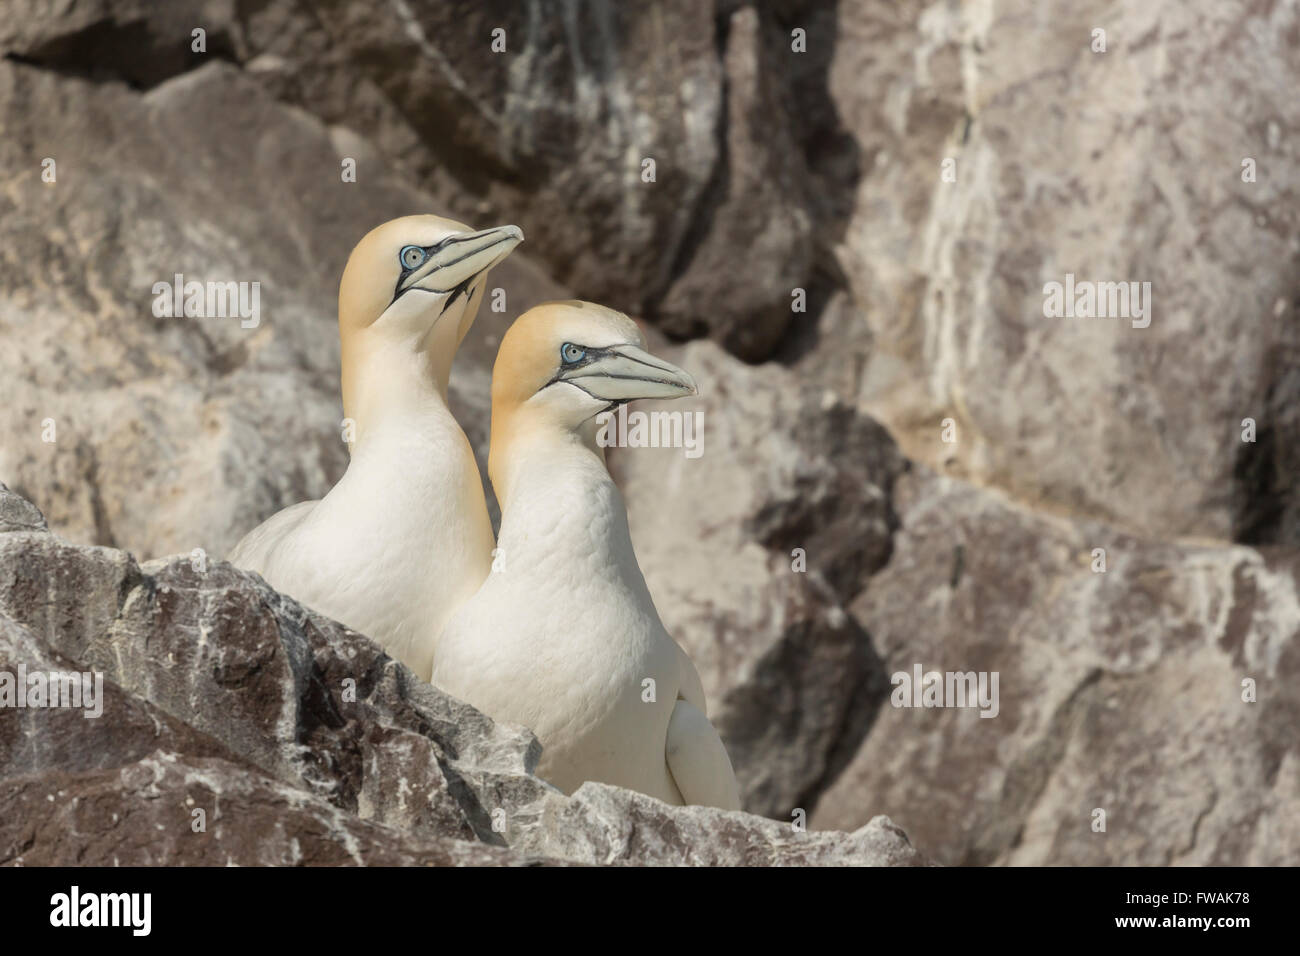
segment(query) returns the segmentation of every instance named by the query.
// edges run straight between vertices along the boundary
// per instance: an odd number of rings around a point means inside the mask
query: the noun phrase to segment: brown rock
[[[99,672],[97,683],[92,670],[59,654],[8,618],[0,615],[0,674],[8,685],[0,701],[0,779],[58,772],[74,773],[120,767],[137,761],[160,748],[202,757],[216,757],[249,766],[216,739],[198,731],[121,688]],[[18,684],[19,674],[48,676],[52,673],[68,676],[88,675],[84,687],[74,688],[61,681],[57,693],[62,701],[65,686],[78,706],[20,706],[17,697],[5,697],[16,692],[26,704],[28,687]],[[42,691],[42,703],[51,699],[46,691]]]
[[[0,779],[0,864],[35,866],[288,866],[292,865],[473,866],[529,865],[544,862],[478,843],[447,839],[423,839],[358,819],[323,800],[241,766],[218,759],[184,756],[160,750],[128,765],[102,770]]]
[[[958,481],[921,472],[901,480],[897,498],[902,525],[891,560],[852,608],[875,640],[889,671],[989,672],[1000,675],[997,716],[981,718],[976,709],[881,707],[867,739],[812,815],[816,827],[852,828],[871,816],[862,807],[887,813],[943,863],[1044,865],[1281,864],[1300,846],[1300,691],[1300,554],[1241,547],[1163,543],[1139,539],[1104,524],[1051,521]],[[1092,830],[1097,809],[1105,810],[1105,833]],[[1256,702],[1245,701],[1246,680],[1252,681]],[[1098,568],[1097,547],[1105,550],[1105,573]]]
[[[726,167],[721,196],[709,213],[710,227],[691,257],[685,272],[675,281],[654,316],[665,329],[680,335],[709,333],[740,357],[758,361],[771,355],[787,326],[794,320],[792,292],[808,284],[814,255],[813,224],[804,193],[807,178],[791,121],[780,100],[784,71],[793,55],[788,48],[773,55],[764,49],[760,16],[753,7],[742,7],[730,16],[724,60],[728,121],[724,156]]]
[[[861,150],[863,174],[840,260],[857,304],[873,329],[875,350],[864,377],[862,406],[888,427],[908,457],[982,485],[996,486],[1040,510],[1108,522],[1150,537],[1205,536],[1254,543],[1300,543],[1300,505],[1293,490],[1300,436],[1295,273],[1300,262],[1299,164],[1300,100],[1291,95],[1300,67],[1265,15],[1243,3],[1220,9],[1169,0],[1106,10],[1065,2],[935,6],[917,1],[890,6],[887,16],[875,0],[841,2],[831,92]],[[1150,326],[1135,329],[1136,318],[1047,318],[1044,287],[1068,274],[1091,282],[1150,282]],[[956,443],[939,440],[944,418],[956,423]],[[1256,420],[1258,441],[1241,441],[1245,418]],[[1106,51],[1093,52],[1092,30],[1106,29]],[[1255,182],[1242,181],[1247,158],[1258,164]],[[956,181],[941,178],[948,159]]]
[[[696,864],[823,862],[896,865],[916,858],[902,833],[785,835],[786,827],[743,814],[670,806],[608,787],[599,798],[565,796],[532,773],[541,751],[530,732],[499,724],[421,681],[366,639],[274,592],[254,575],[198,558],[151,562],[141,567],[125,552],[67,544],[49,533],[0,533],[0,679],[20,670],[91,672],[103,678],[99,717],[64,707],[0,707],[0,862],[31,864],[283,864],[492,865],[549,861]],[[632,842],[618,845],[614,826]],[[678,836],[655,841],[652,832]]]

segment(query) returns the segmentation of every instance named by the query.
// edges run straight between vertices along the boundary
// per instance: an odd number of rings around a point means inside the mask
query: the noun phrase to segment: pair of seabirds
[[[633,551],[624,505],[596,441],[596,415],[627,401],[694,395],[696,384],[686,372],[647,353],[638,327],[621,313],[583,301],[546,303],[521,315],[502,340],[493,373],[489,476],[501,506],[500,541],[505,567],[493,572],[493,535],[472,447],[446,405],[452,361],[483,300],[487,273],[524,239],[515,225],[478,231],[433,215],[417,215],[389,221],[364,236],[347,261],[339,292],[343,408],[356,427],[348,470],[325,498],[288,507],[248,534],[229,556],[232,564],[261,574],[271,585],[377,641],[420,676],[497,719],[530,727],[544,746],[537,773],[568,793],[590,780],[626,787],[671,803],[739,809],[738,785],[722,742],[706,715],[706,702],[696,668],[660,622]]]

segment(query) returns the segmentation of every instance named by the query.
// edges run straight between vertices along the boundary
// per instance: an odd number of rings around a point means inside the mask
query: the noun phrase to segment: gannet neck
[[[561,474],[588,479],[593,484],[613,483],[606,468],[604,450],[596,441],[597,423],[593,420],[576,429],[568,428],[547,419],[545,412],[518,406],[504,408],[498,402],[493,409],[489,458],[489,477],[501,506],[503,518],[517,488],[530,485],[536,479]]]
[[[506,431],[494,430],[490,468],[502,515],[498,544],[513,565],[544,569],[575,560],[585,567],[598,567],[640,592],[645,587],[633,550],[623,499],[607,468],[603,450],[594,442],[595,427],[574,429],[544,426],[524,415],[509,423]]]
[[[344,417],[354,422],[355,438],[352,447],[353,454],[380,423],[389,428],[402,421],[415,420],[430,412],[446,411],[448,387],[454,348],[438,347],[442,343],[434,342],[421,349],[415,341],[388,342],[378,340],[352,343],[344,345],[341,379]]]

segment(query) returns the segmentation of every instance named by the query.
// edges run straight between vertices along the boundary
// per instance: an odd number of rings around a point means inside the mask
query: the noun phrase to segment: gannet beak
[[[619,403],[640,399],[670,399],[698,393],[696,382],[689,373],[634,346],[622,345],[603,349],[588,349],[584,360],[560,371],[557,380],[571,383],[601,401]]]
[[[524,239],[522,230],[516,225],[505,225],[470,233],[458,234],[443,241],[420,267],[407,276],[403,284],[403,289],[416,286],[434,292],[449,292],[466,283],[497,264]]]

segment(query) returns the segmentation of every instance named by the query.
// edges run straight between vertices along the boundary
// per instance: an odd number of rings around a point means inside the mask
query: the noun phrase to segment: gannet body
[[[434,636],[458,605],[473,595],[490,570],[493,537],[478,469],[468,440],[446,405],[451,362],[483,299],[486,273],[523,239],[517,227],[507,226],[476,232],[459,223],[433,216],[408,216],[385,223],[365,236],[350,256],[340,285],[339,304],[344,417],[353,427],[350,465],[341,480],[323,499],[294,505],[276,514],[245,537],[228,557],[232,564],[260,573],[274,588],[372,638],[426,681],[431,673]]]
[[[502,508],[497,563],[477,593],[455,613],[437,642],[432,682],[493,717],[531,728],[544,746],[537,773],[568,793],[589,779],[627,787],[668,802],[739,808],[738,786],[722,742],[708,719],[702,686],[694,666],[662,625],[634,555],[624,504],[595,439],[598,413],[637,398],[673,398],[696,391],[687,373],[646,353],[639,329],[623,315],[589,303],[567,302],[542,305],[521,316],[504,337],[494,369],[490,476]]]

